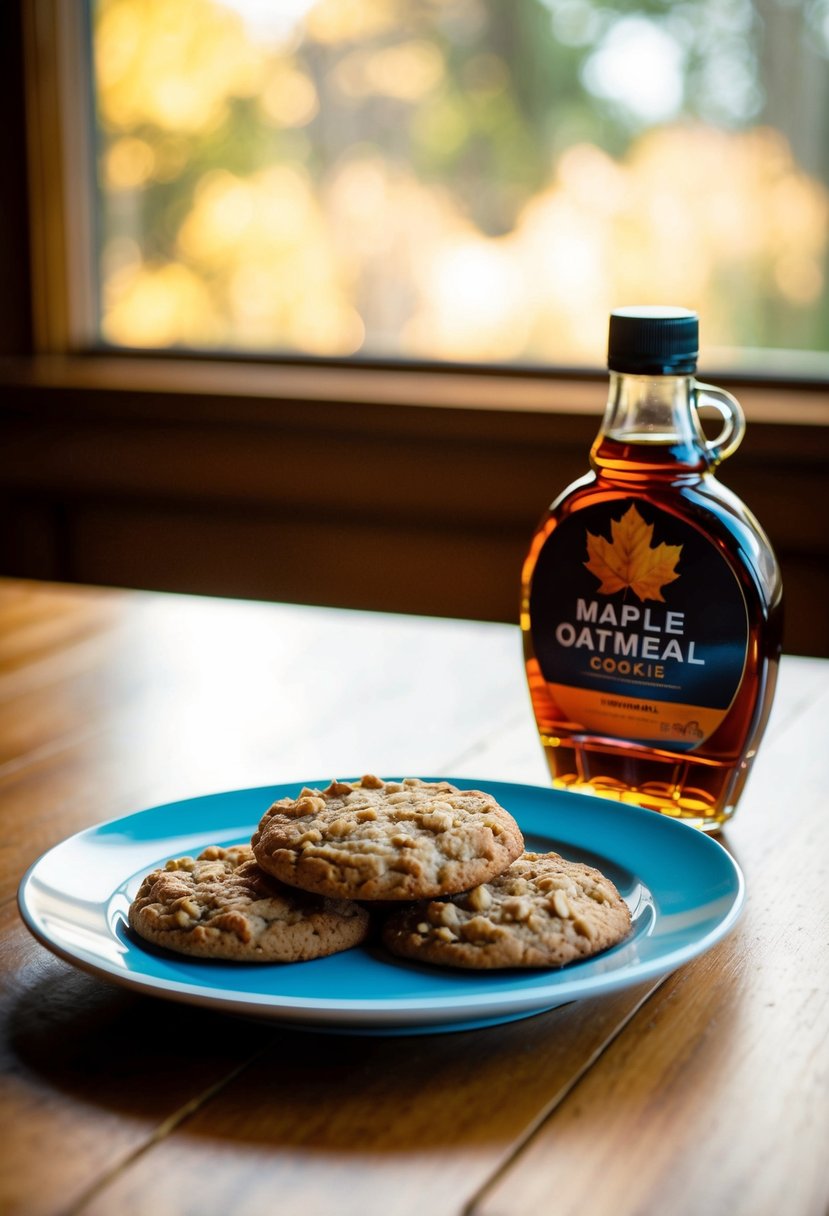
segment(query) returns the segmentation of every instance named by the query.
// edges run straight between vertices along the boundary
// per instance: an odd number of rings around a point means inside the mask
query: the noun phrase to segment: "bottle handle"
[[[745,433],[745,417],[739,402],[733,395],[717,387],[693,380],[693,400],[695,413],[701,405],[710,404],[720,413],[724,423],[722,431],[714,440],[707,440],[697,417],[697,424],[708,458],[712,465],[716,465],[733,454],[741,443]]]

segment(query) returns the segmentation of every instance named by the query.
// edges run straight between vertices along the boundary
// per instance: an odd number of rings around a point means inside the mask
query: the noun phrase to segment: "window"
[[[750,422],[745,442],[723,477],[767,526],[785,572],[789,650],[828,654],[829,526],[820,512],[829,447],[826,353],[826,1],[724,0],[593,4],[578,0],[115,0],[13,0],[0,6],[0,134],[5,172],[0,179],[0,426],[1,574],[514,621],[517,576],[531,529],[550,497],[582,471],[605,396],[604,339],[608,306],[670,294],[703,310],[703,376],[736,389]],[[666,69],[654,80],[629,71],[635,45]],[[705,258],[688,256],[699,229],[708,242]]]
[[[777,0],[641,0],[285,0],[93,0],[90,25],[94,66],[98,337],[116,347],[577,367],[602,365],[607,312],[617,303],[670,301],[699,309],[708,368],[815,370],[829,327],[829,2]]]

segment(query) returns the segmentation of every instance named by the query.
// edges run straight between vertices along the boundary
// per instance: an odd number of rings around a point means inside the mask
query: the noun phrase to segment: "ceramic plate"
[[[612,879],[631,908],[632,932],[625,941],[595,957],[559,969],[482,972],[455,971],[393,959],[379,946],[360,947],[327,958],[294,964],[234,964],[193,959],[144,944],[127,927],[127,908],[144,874],[170,858],[198,852],[207,845],[246,842],[272,800],[297,793],[303,784],[324,788],[326,780],[212,794],[148,809],[81,832],[48,851],[30,869],[20,885],[19,904],[24,921],[35,936],[57,955],[92,974],[146,994],[314,1029],[358,1033],[420,1033],[465,1029],[526,1017],[574,1000],[619,989],[669,972],[713,946],[736,923],[745,890],[739,867],[721,845],[701,832],[653,812],[610,801],[533,786],[449,778],[457,787],[486,789],[518,820],[529,850],[550,851],[596,866]]]

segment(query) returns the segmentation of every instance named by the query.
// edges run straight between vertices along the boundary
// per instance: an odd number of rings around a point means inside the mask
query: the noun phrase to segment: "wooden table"
[[[524,687],[518,630],[514,627],[0,581],[0,782],[2,790],[2,1008],[4,1063],[0,1212],[31,1213],[356,1216],[473,1213],[477,1216],[683,1216],[823,1216],[829,1199],[827,1069],[829,894],[829,662],[785,658],[772,722],[737,817],[724,836],[748,879],[747,909],[732,935],[667,978],[502,1026],[448,1035],[364,1038],[305,1033],[133,994],[77,971],[38,945],[20,922],[14,895],[24,869],[49,846],[84,827],[154,804],[215,790],[366,771],[455,774],[548,785]]]

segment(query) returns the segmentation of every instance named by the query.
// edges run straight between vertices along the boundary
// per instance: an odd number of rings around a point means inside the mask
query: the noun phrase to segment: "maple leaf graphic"
[[[599,593],[609,595],[629,587],[642,602],[649,599],[664,602],[661,588],[680,577],[675,570],[683,546],[662,544],[652,547],[653,525],[646,524],[633,503],[619,520],[611,520],[612,541],[587,532],[588,561],[584,563],[587,569],[600,580]]]

